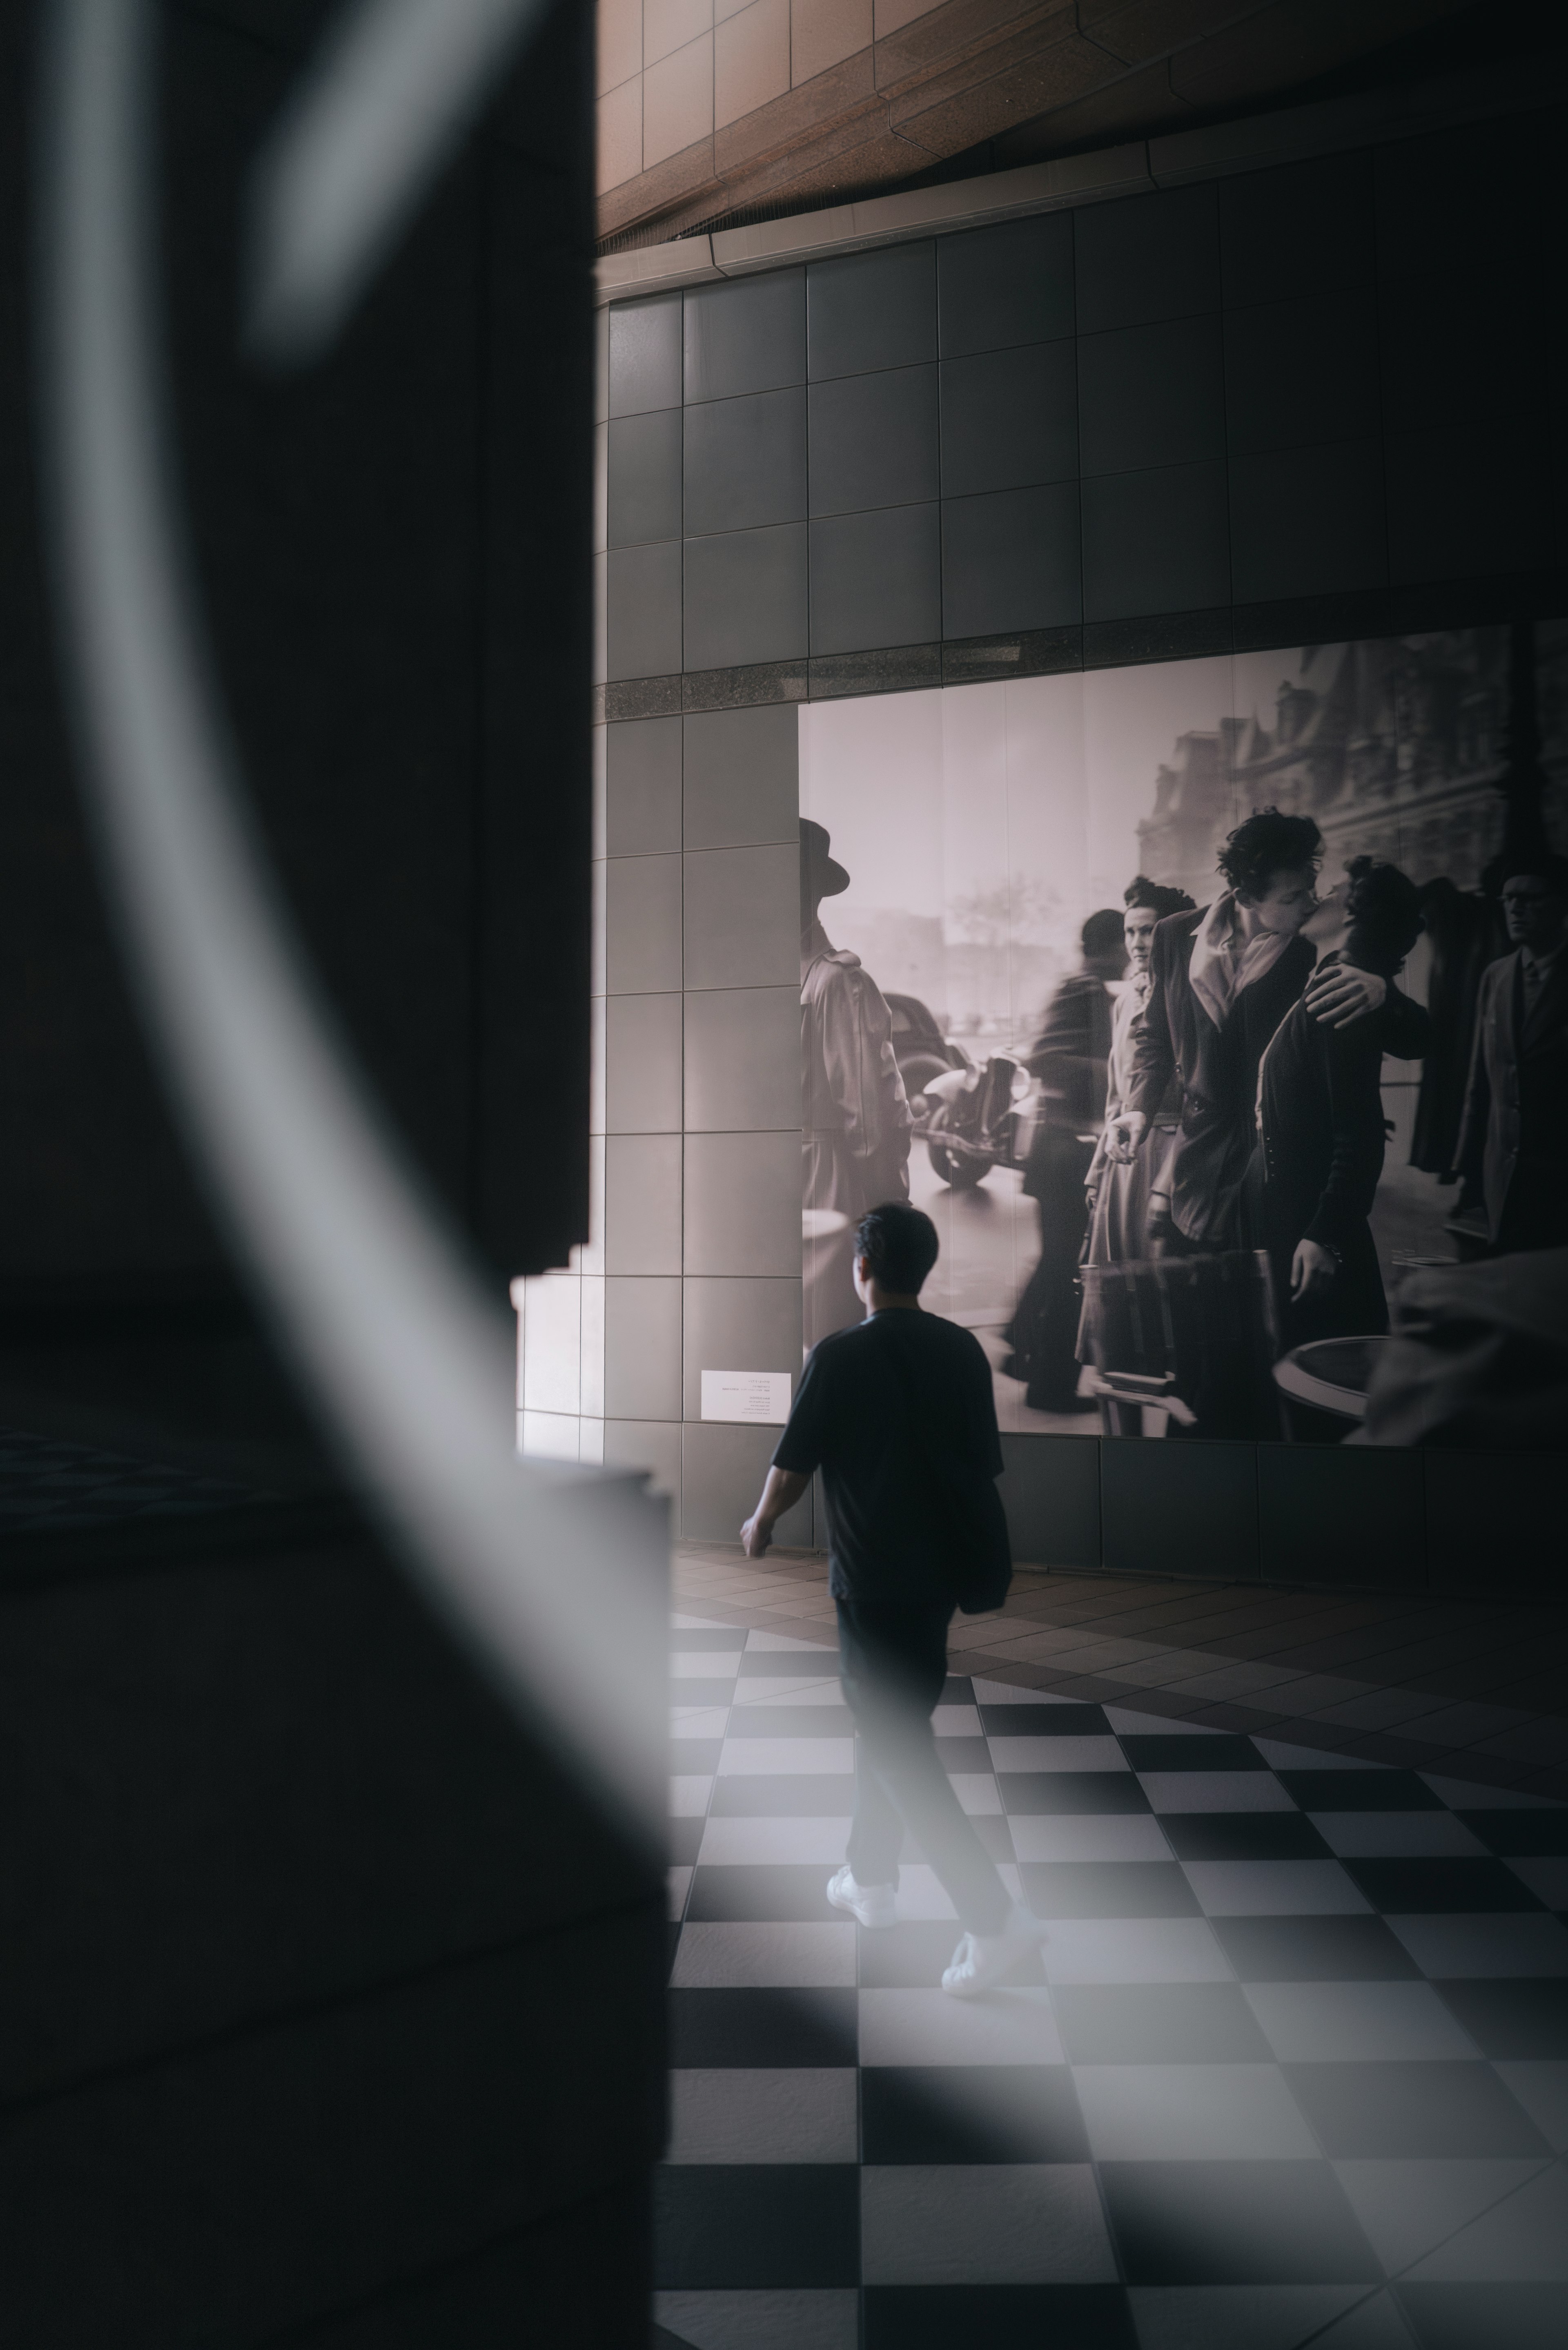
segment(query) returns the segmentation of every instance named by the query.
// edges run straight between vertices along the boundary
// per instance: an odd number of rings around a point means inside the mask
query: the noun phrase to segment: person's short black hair
[[[1345,908],[1348,923],[1357,946],[1393,966],[1402,961],[1425,926],[1421,905],[1421,893],[1411,880],[1393,864],[1365,854],[1351,860],[1346,868],[1349,879]]]
[[[1502,881],[1517,878],[1531,878],[1544,881],[1553,894],[1568,894],[1568,858],[1551,852],[1523,858],[1512,862],[1507,861]]]
[[[1140,873],[1127,887],[1124,894],[1124,903],[1127,910],[1150,909],[1160,920],[1179,912],[1193,910],[1195,902],[1187,893],[1170,885],[1158,884]]]
[[[1285,814],[1272,806],[1256,810],[1229,836],[1216,860],[1219,870],[1232,889],[1255,898],[1265,896],[1271,878],[1283,870],[1314,864],[1321,858],[1324,845],[1320,829],[1311,817]]]
[[[1114,909],[1101,909],[1091,914],[1082,926],[1081,936],[1082,951],[1086,958],[1095,959],[1106,958],[1125,953],[1124,920],[1122,912]]]
[[[895,1295],[917,1295],[937,1261],[940,1247],[936,1226],[927,1214],[906,1201],[893,1201],[874,1207],[861,1219],[855,1234],[855,1257],[867,1259],[873,1277],[882,1288]]]

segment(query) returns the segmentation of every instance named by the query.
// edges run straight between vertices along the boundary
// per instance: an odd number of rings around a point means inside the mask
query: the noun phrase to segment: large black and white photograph
[[[908,1196],[936,1219],[942,1244],[928,1303],[973,1331],[992,1361],[1000,1425],[1015,1433],[1518,1444],[1552,1416],[1532,1369],[1568,1313],[1560,1266],[1568,1225],[1568,868],[1554,844],[1568,837],[1568,624],[1549,622],[1284,650],[811,704],[800,712],[805,1342],[858,1317],[849,1263],[855,1222],[877,1201]]]

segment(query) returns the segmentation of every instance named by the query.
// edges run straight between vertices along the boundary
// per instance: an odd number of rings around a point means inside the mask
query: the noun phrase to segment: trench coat
[[[1568,951],[1565,946],[1526,1015],[1521,950],[1491,962],[1482,976],[1469,1079],[1457,1158],[1460,1173],[1481,1181],[1493,1248],[1552,1246],[1568,1241]]]

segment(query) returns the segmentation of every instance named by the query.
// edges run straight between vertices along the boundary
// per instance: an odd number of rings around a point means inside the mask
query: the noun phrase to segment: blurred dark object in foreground
[[[1463,1447],[1490,1451],[1562,1451],[1568,1442],[1568,1247],[1412,1274],[1400,1286],[1394,1305],[1394,1333],[1385,1344],[1368,1390],[1365,1426],[1346,1441],[1369,1445]]]

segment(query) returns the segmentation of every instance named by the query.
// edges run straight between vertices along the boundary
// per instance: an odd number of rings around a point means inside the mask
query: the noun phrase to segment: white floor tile
[[[729,1708],[706,1708],[696,1710],[672,1709],[669,1735],[673,1740],[722,1738],[728,1723]]]
[[[867,2284],[927,2284],[1113,2282],[1117,2275],[1092,2169],[1087,2164],[868,2167],[861,2173],[863,2276]]]
[[[1074,2077],[1094,2154],[1100,2160],[1309,2159],[1318,2156],[1318,2145],[1277,2066],[1265,2064],[1075,2065]]]
[[[1037,1988],[1005,1988],[976,2002],[956,2001],[939,1990],[863,1990],[859,1994],[859,2054],[862,2065],[968,2066],[1061,2064],[1064,2060],[1048,1992]]]
[[[1390,2274],[1423,2257],[1542,2169],[1540,2160],[1341,2160],[1334,2166],[1360,2223],[1384,2267]]]
[[[938,1705],[931,1713],[933,1731],[938,1737],[979,1736],[982,1734],[979,1711],[977,1706],[954,1703]]]
[[[726,1740],[719,1762],[719,1775],[848,1775],[854,1770],[854,1742],[852,1738],[748,1738]]]
[[[1146,1983],[1234,1981],[1233,1970],[1211,1928],[1200,1918],[1053,1920],[1043,1955],[1048,1978],[1052,1983]]]
[[[670,1784],[670,1815],[674,1818],[701,1817],[706,1814],[714,1780],[710,1776],[683,1775],[671,1778]]]
[[[699,1855],[700,1865],[753,1864],[822,1864],[830,1871],[842,1864],[850,1825],[848,1816],[716,1816],[707,1819]]]
[[[1504,1787],[1487,1786],[1444,1775],[1426,1773],[1420,1774],[1442,1801],[1458,1810],[1483,1810],[1542,1808],[1561,1810],[1562,1806],[1549,1798]]]
[[[1127,2295],[1141,2350],[1297,2350],[1297,2345],[1315,2340],[1323,2326],[1365,2294],[1364,2286],[1272,2286],[1133,2287]]]
[[[1548,1908],[1558,1911],[1568,1910],[1568,1856],[1558,1856],[1512,1858],[1505,1864]]]
[[[675,1866],[667,1870],[668,1915],[672,1922],[679,1922],[682,1918],[693,1874],[693,1868],[689,1866]]]
[[[1253,1736],[1252,1743],[1274,1769],[1303,1770],[1336,1769],[1369,1770],[1393,1767],[1366,1761],[1360,1757],[1335,1750],[1321,1750],[1277,1741],[1262,1736]]]
[[[1156,1813],[1292,1811],[1297,1808],[1280,1781],[1269,1771],[1219,1772],[1171,1771],[1137,1773],[1139,1780]]]
[[[1568,2150],[1568,2060],[1511,2060],[1495,2063],[1493,2067],[1554,2151],[1561,2154]]]
[[[1347,1856],[1474,1856],[1485,1854],[1487,1847],[1449,1811],[1407,1811],[1390,1812],[1352,1811],[1311,1814],[1314,1825],[1335,1854]]]
[[[798,2068],[675,2069],[670,2074],[670,2137],[665,2159],[672,2164],[854,2163],[857,2151],[857,2089],[854,2068]]]
[[[853,1987],[857,1980],[857,1927],[849,1923],[759,1922],[687,1923],[683,1928],[670,1980],[675,1988]]]
[[[1451,2238],[1413,2271],[1410,2282],[1536,2282],[1568,2283],[1568,2173],[1555,2164]]]
[[[1082,1700],[1057,1697],[1051,1692],[976,1676],[971,1683],[976,1703],[984,1705],[1022,1704],[1081,1703]]]
[[[995,1816],[1001,1814],[1002,1808],[1000,1790],[993,1775],[989,1773],[950,1773],[954,1790],[966,1814],[972,1816]]]
[[[1066,1772],[1078,1773],[1124,1771],[1130,1769],[1114,1736],[1019,1737],[992,1737],[988,1742],[994,1769],[999,1773],[1023,1772]]]
[[[1014,1851],[1020,1861],[1169,1861],[1170,1848],[1156,1819],[1148,1814],[1013,1815],[1009,1823]]]
[[[1215,1731],[1210,1725],[1197,1723],[1184,1718],[1171,1718],[1115,1705],[1106,1705],[1105,1711],[1106,1720],[1117,1733],[1130,1735],[1180,1735],[1210,1736],[1224,1734]]]
[[[1371,1907],[1336,1861],[1326,1860],[1255,1860],[1183,1863],[1184,1870],[1205,1913],[1211,1916],[1365,1914]]]
[[[810,1679],[768,1676],[737,1681],[734,1703],[738,1705],[835,1705],[843,1703],[841,1685],[836,1677],[830,1679]]]
[[[1568,1930],[1554,1918],[1542,1913],[1499,1913],[1466,1915],[1404,1915],[1388,1917],[1387,1923],[1428,1978],[1490,1978],[1568,1975]]]
[[[898,1914],[901,1920],[916,1921],[956,1920],[956,1911],[932,1869],[927,1863],[900,1863],[897,1898]]]
[[[659,2293],[653,2297],[656,2322],[696,2350],[857,2350],[859,2334],[859,2295],[856,2290],[790,2290],[771,2291],[685,2292]]]
[[[1428,1982],[1363,1981],[1248,1983],[1245,1992],[1275,2056],[1282,2063],[1473,2060],[1480,2053]]]

